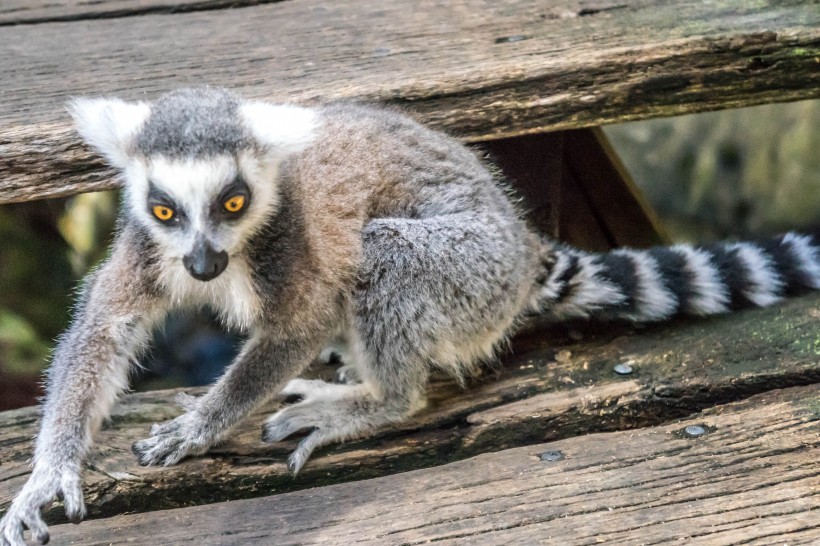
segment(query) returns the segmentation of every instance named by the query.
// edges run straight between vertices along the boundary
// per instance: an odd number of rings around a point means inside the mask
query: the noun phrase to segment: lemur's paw
[[[264,424],[262,438],[264,442],[272,443],[280,441],[301,430],[308,429],[314,429],[299,444],[297,448],[288,458],[288,468],[294,475],[299,472],[315,448],[319,446],[317,435],[321,435],[320,426],[324,426],[322,416],[311,408],[313,404],[309,402],[302,402],[286,407],[275,414]]]
[[[262,437],[263,442],[274,443],[283,440],[288,437],[301,430],[314,428],[319,425],[317,417],[303,401],[284,408],[269,418],[263,426]]]
[[[5,546],[26,546],[26,542],[24,538],[24,526],[31,530],[31,538],[35,540],[38,544],[45,544],[49,542],[50,536],[46,525],[43,520],[40,512],[41,508],[33,504],[27,503],[23,505],[12,506],[0,522],[0,545]]]
[[[349,385],[361,383],[362,379],[357,367],[353,365],[343,365],[335,371],[334,382],[341,384],[347,384]]]
[[[282,390],[280,394],[284,397],[299,397],[305,401],[309,399],[317,399],[326,396],[335,390],[338,386],[319,379],[304,379],[299,378],[289,381]]]
[[[362,384],[353,386],[333,384],[318,380],[297,379],[290,382],[281,393],[286,396],[297,396],[301,398],[300,402],[285,407],[269,418],[263,426],[262,440],[271,443],[280,441],[301,430],[310,430],[307,436],[301,440],[297,448],[288,458],[288,468],[294,474],[298,473],[316,448],[330,443],[356,437],[373,428],[372,423],[362,416],[362,412],[372,405],[372,397]]]
[[[31,531],[31,536],[38,544],[47,544],[50,539],[48,528],[41,517],[41,510],[48,507],[57,497],[63,500],[67,517],[74,523],[79,523],[86,514],[80,479],[76,473],[69,471],[59,472],[52,470],[41,472],[35,470],[30,479],[12,503],[4,516],[0,521],[0,546],[25,546],[24,527]]]
[[[322,350],[317,360],[322,364],[329,365],[334,365],[334,366],[343,364],[343,358],[341,353],[336,346],[329,346]]]
[[[195,409],[162,424],[154,424],[150,430],[151,437],[132,444],[132,451],[137,457],[140,464],[144,466],[158,465],[169,466],[177,463],[185,457],[204,454],[213,442],[212,436],[208,434],[200,416]]]
[[[79,475],[72,472],[64,472],[61,478],[60,487],[57,493],[57,498],[63,502],[66,515],[70,522],[77,524],[81,522],[86,516],[86,509],[83,496],[81,479]]]

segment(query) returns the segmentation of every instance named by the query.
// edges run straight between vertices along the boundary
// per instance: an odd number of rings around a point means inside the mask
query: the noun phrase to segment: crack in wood
[[[679,522],[689,520],[698,521],[698,516],[692,515],[684,517],[672,519],[668,518],[661,522],[650,522],[642,525],[638,525],[628,528],[620,529],[619,532],[626,533],[642,530],[646,530],[649,526],[666,525],[668,522],[675,521]],[[773,503],[764,501],[757,504],[747,505],[722,511],[726,514],[752,507],[770,507],[787,502]],[[704,537],[725,531],[727,529],[717,529],[719,530],[693,531],[688,538]],[[792,515],[812,511],[811,508],[806,510],[796,510],[786,511],[779,513],[770,513],[770,515]],[[756,525],[753,521],[747,524],[732,527],[732,529],[739,529],[752,527]],[[596,538],[596,535],[578,535],[577,539],[592,538]],[[811,494],[796,496],[792,499],[811,498]],[[761,535],[756,535],[756,539],[761,538]],[[660,544],[658,543],[641,543],[644,544]]]
[[[225,9],[237,9],[282,2],[290,0],[206,0],[168,3],[160,0],[155,3],[140,3],[130,8],[105,7],[109,2],[95,2],[93,7],[84,7],[66,6],[69,12],[59,15],[48,15],[49,11],[59,11],[60,5],[35,6],[28,9],[8,10],[0,11],[0,27],[7,26],[38,25],[36,24],[73,22],[87,20],[112,19],[160,14],[165,15]],[[26,12],[34,12],[36,15],[25,15]],[[86,6],[93,3],[87,2]]]
[[[22,472],[11,474],[7,476],[0,478],[0,482],[2,482],[29,475],[30,471],[27,470]]]
[[[629,7],[627,4],[614,4],[616,5],[607,6],[583,8],[576,13],[580,17],[589,16],[616,10],[625,9]]]
[[[760,544],[760,539],[776,536],[782,536],[782,533],[772,533],[768,534],[759,534],[753,538],[746,540],[740,541],[733,543],[736,545],[749,544],[755,542]],[[809,530],[820,529],[820,525],[811,525],[809,526],[795,528],[791,530],[790,535],[792,535],[804,531]],[[812,510],[817,512],[817,509]],[[815,539],[817,538],[815,535]]]

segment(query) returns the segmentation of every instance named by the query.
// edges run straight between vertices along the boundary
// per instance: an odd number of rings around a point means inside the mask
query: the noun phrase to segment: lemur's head
[[[151,103],[130,103],[115,99],[76,99],[69,106],[80,135],[124,175],[126,204],[130,215],[146,228],[167,259],[181,261],[188,273],[198,280],[207,281],[219,276],[227,267],[230,259],[277,208],[279,199],[277,176],[279,165],[283,158],[304,148],[312,139],[316,124],[315,112],[308,109],[292,106],[245,101],[221,88],[179,89]]]

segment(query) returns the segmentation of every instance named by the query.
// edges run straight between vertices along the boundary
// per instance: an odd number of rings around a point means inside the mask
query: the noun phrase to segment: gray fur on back
[[[237,96],[223,89],[205,87],[201,88],[181,89],[164,95],[152,105],[151,112],[135,142],[135,150],[142,155],[161,154],[168,157],[201,157],[234,152],[251,144],[246,130],[240,123],[237,113],[240,101]]]

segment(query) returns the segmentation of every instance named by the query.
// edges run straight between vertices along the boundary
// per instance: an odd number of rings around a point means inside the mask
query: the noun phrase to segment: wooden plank
[[[0,26],[10,25],[33,24],[58,21],[72,21],[86,19],[125,17],[155,13],[176,13],[192,11],[232,8],[262,4],[281,0],[4,0],[0,6]]]
[[[439,378],[431,387],[429,409],[402,426],[382,431],[374,437],[321,449],[294,480],[286,471],[285,459],[294,442],[269,446],[260,442],[261,413],[239,426],[234,437],[208,454],[169,468],[144,468],[137,465],[129,445],[147,434],[150,424],[179,414],[171,401],[175,392],[166,391],[129,395],[116,411],[111,426],[102,431],[85,467],[85,492],[91,517],[174,508],[270,494],[380,476],[464,459],[481,453],[576,436],[590,432],[622,430],[662,423],[714,404],[739,399],[775,388],[820,383],[820,350],[817,339],[820,292],[771,309],[755,310],[706,321],[682,321],[633,333],[616,325],[578,326],[570,333],[560,328],[549,337],[541,331],[515,339],[501,369],[473,382],[466,390]],[[0,512],[6,507],[26,479],[37,412],[30,408],[0,414]],[[612,367],[628,360],[635,370],[630,376],[616,376]],[[58,508],[47,515],[50,522],[64,521]]]
[[[596,215],[588,198],[581,190],[581,185],[567,163],[563,165],[562,185],[560,202],[561,206],[559,213],[558,239],[575,247],[590,251],[606,251],[614,248],[615,243],[602,221],[601,215]]]
[[[481,545],[516,544],[665,544],[678,541],[708,545],[761,544],[819,544],[820,538],[820,394],[815,386],[766,393],[740,403],[712,408],[681,422],[635,431],[597,434],[488,454],[439,467],[375,479],[262,498],[194,508],[119,517],[52,529],[55,544],[117,544],[132,543],[192,544],[411,545],[432,543]],[[707,434],[694,438],[683,432],[690,426],[701,427]],[[544,453],[556,455],[561,460],[541,460]]]
[[[606,250],[620,246],[647,247],[670,243],[662,225],[612,148],[603,132],[598,128],[581,129],[507,138],[483,143],[479,147],[486,151],[523,199],[521,206],[526,213],[531,224],[542,233],[558,239],[562,235],[575,238],[576,246],[590,250]]]
[[[309,103],[327,99],[382,101],[404,106],[427,123],[473,141],[667,115],[820,96],[820,76],[815,62],[820,53],[820,15],[814,1],[766,1],[632,0],[588,3],[577,0],[559,0],[548,5],[534,0],[458,0],[451,2],[422,1],[409,10],[402,0],[381,2],[298,0],[237,9],[0,27],[0,90],[4,106],[0,114],[0,203],[115,187],[118,183],[71,133],[63,105],[71,95],[115,94],[130,99],[150,99],[176,86],[208,83],[236,88],[249,97]]]
[[[625,168],[600,128],[566,131],[566,160],[581,191],[599,220],[599,224],[606,233],[613,247],[628,246],[644,248],[670,243],[671,239],[665,232],[662,224]]]
[[[499,167],[506,179],[510,181],[522,199],[520,206],[525,212],[531,224],[542,233],[557,239],[559,230],[562,178],[564,158],[564,131],[514,137],[485,142],[478,147],[488,153],[492,163]]]

